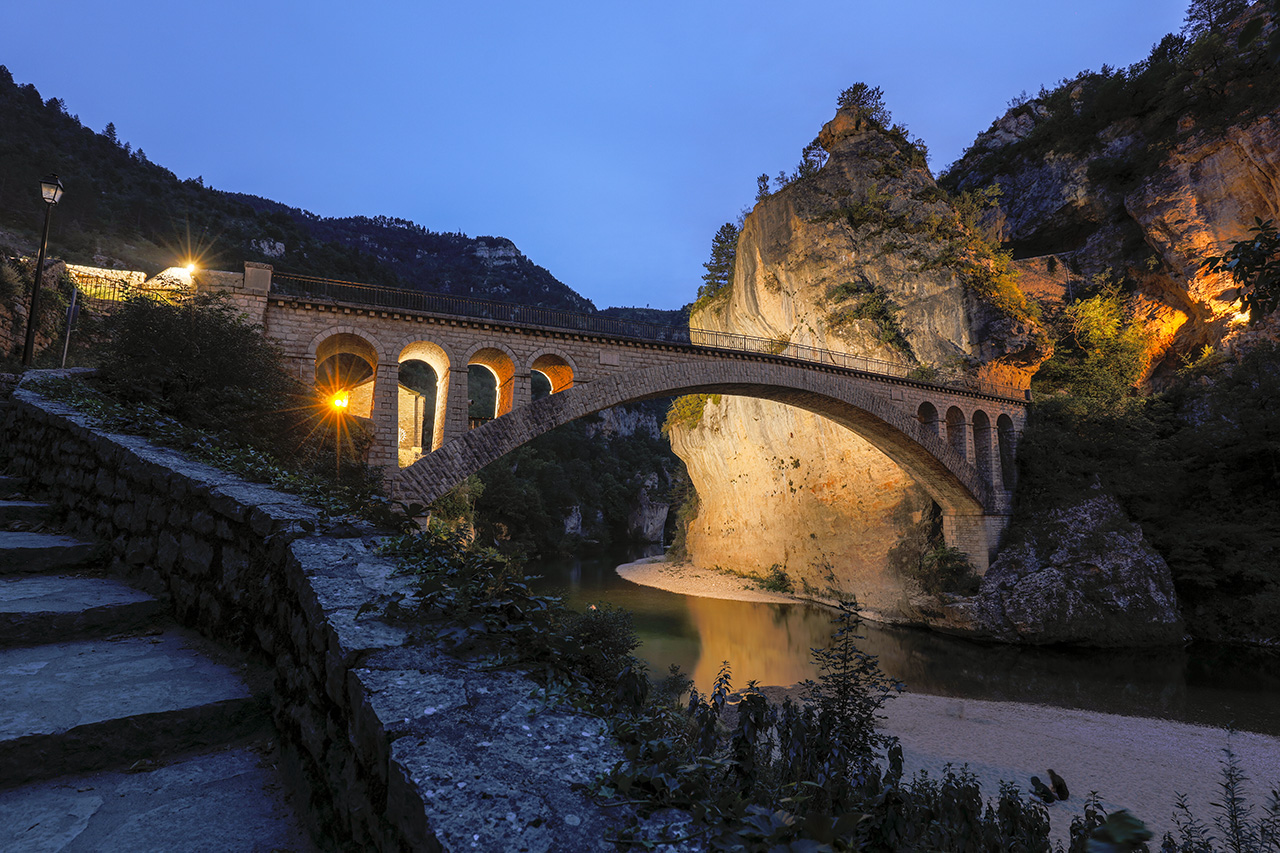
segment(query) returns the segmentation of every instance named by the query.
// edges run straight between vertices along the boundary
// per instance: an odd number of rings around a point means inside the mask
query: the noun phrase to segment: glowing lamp
[[[349,400],[349,396],[347,391],[340,391],[331,396],[330,401],[330,406],[336,411],[343,411],[348,408]]]
[[[31,366],[34,354],[36,322],[39,315],[38,310],[52,209],[59,201],[63,192],[63,186],[55,173],[40,181],[42,197],[46,204],[46,213],[34,275],[32,291],[28,308],[25,339],[22,357],[22,366]]]
[[[41,180],[41,189],[43,200],[50,205],[55,205],[59,202],[63,192],[63,186],[56,174],[52,174]]]

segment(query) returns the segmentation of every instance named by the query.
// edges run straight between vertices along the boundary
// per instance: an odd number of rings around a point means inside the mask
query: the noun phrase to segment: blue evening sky
[[[1137,62],[1166,33],[1180,29],[1186,3],[1179,0],[957,0],[665,2],[475,2],[207,0],[202,2],[57,0],[8,4],[0,34],[0,63],[98,131],[114,121],[120,137],[183,178],[199,176],[214,187],[264,196],[326,216],[381,214],[411,219],[433,230],[500,235],[596,304],[675,308],[693,299],[715,230],[753,202],[756,175],[794,169],[802,149],[833,114],[836,94],[857,80],[882,87],[892,115],[928,143],[935,173],[949,164],[1006,109],[1008,99],[1086,69]]]

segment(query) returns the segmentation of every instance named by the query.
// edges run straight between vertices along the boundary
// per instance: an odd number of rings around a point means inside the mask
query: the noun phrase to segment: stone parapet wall
[[[591,803],[577,790],[621,757],[601,721],[549,708],[535,684],[516,674],[484,672],[415,639],[413,626],[393,623],[380,616],[386,601],[412,599],[412,584],[376,553],[375,531],[348,523],[327,531],[318,511],[289,496],[241,480],[135,437],[100,433],[71,411],[20,387],[0,416],[0,464],[32,483],[32,492],[54,504],[69,529],[107,544],[112,566],[166,599],[180,621],[275,664],[272,713],[287,743],[292,773],[309,804],[316,834],[343,848],[385,851],[455,849],[598,849],[619,820]]]

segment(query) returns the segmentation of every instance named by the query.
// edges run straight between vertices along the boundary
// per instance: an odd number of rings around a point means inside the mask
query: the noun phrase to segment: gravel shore
[[[1248,779],[1244,789],[1257,814],[1280,783],[1280,738],[1143,717],[1131,717],[1035,704],[981,701],[905,693],[887,702],[884,729],[900,739],[909,775],[923,770],[938,776],[946,765],[966,766],[978,777],[987,795],[996,795],[1001,780],[1010,780],[1026,791],[1032,774],[1046,781],[1050,766],[1069,783],[1071,799],[1048,806],[1055,839],[1065,839],[1071,818],[1082,813],[1085,796],[1097,790],[1107,811],[1125,808],[1144,820],[1157,835],[1174,828],[1173,816],[1178,794],[1185,794],[1194,814],[1209,825],[1216,814],[1211,804],[1221,798],[1221,761],[1229,744]],[[754,582],[728,574],[665,563],[653,558],[618,567],[619,575],[634,582],[692,596],[752,601],[792,603],[795,598],[756,589]],[[792,690],[782,686],[765,691],[777,698]]]

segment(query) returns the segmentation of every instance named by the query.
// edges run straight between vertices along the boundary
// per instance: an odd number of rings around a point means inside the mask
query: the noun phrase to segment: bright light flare
[[[188,263],[185,267],[186,272],[189,274],[193,273],[196,269],[196,265],[193,263]]]
[[[335,393],[329,397],[329,401],[330,407],[336,411],[345,411],[349,405],[349,393],[345,390]]]

